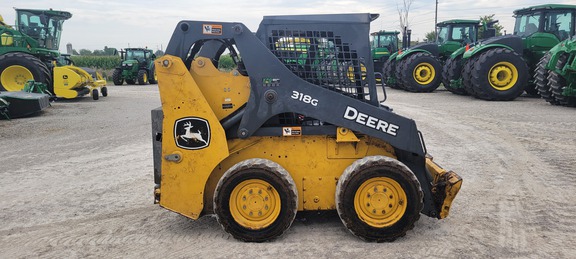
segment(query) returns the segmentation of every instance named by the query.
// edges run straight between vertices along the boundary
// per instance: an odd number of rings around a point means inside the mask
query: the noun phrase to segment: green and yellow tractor
[[[404,50],[400,50],[392,55],[385,64],[383,70],[383,74],[386,85],[395,88],[402,89],[413,92],[431,92],[438,88],[441,82],[441,74],[443,63],[452,53],[461,47],[476,42],[478,34],[479,20],[466,20],[458,19],[456,20],[450,20],[438,23],[438,34],[435,42],[422,43]]]
[[[576,107],[576,35],[570,39],[565,40],[559,43],[543,56],[537,66],[535,73],[535,83],[540,96],[548,102],[554,105],[559,105]]]
[[[458,94],[468,94],[481,99],[499,101],[506,101],[513,100],[519,96],[525,91],[533,96],[539,93],[534,80],[535,71],[539,62],[549,50],[560,42],[575,35],[575,29],[576,5],[547,4],[514,10],[515,26],[513,35],[506,35],[489,38],[468,49],[462,48],[452,54],[448,63],[454,67],[445,68],[445,87],[452,92]],[[540,75],[545,79],[548,75]]]
[[[157,78],[154,65],[154,60],[156,57],[152,50],[145,48],[127,48],[120,51],[122,60],[120,66],[116,68],[113,73],[113,81],[115,85],[122,85],[125,80],[127,84],[135,84],[136,82],[140,85],[151,84],[157,84]]]
[[[384,65],[388,59],[392,54],[397,52],[399,48],[398,31],[386,31],[382,30],[380,31],[371,33],[371,52],[374,64],[374,70],[377,72],[383,72]]]
[[[71,65],[60,63],[61,55],[58,50],[64,21],[71,18],[72,14],[66,11],[48,10],[16,9],[16,26],[8,26],[3,20],[0,24],[0,91],[22,91],[29,80],[43,85],[52,95],[62,98],[74,98],[89,94],[97,101],[100,89],[103,96],[107,96],[106,81],[97,73],[89,73],[85,69]]]

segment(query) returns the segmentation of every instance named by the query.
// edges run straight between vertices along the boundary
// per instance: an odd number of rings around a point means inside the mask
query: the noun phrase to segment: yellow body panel
[[[227,141],[230,148],[230,156],[220,163],[210,174],[205,191],[206,213],[211,213],[213,194],[218,181],[227,169],[241,161],[252,158],[264,158],[276,162],[289,172],[295,183],[298,191],[298,210],[328,210],[335,209],[335,191],[337,182],[340,176],[348,166],[358,159],[369,155],[382,155],[395,158],[393,148],[388,144],[380,140],[366,136],[359,137],[359,142],[337,142],[336,137],[323,136],[279,137],[251,137],[245,140],[239,139],[234,139]],[[162,190],[162,200],[164,197],[164,190]]]
[[[439,218],[442,219],[447,217],[452,203],[455,197],[459,191],[461,187],[462,183],[462,178],[458,175],[452,171],[447,171],[438,165],[434,162],[432,157],[428,156],[426,159],[426,165],[427,169],[431,174],[433,178],[433,186],[440,182],[444,182],[446,185],[444,193],[445,197],[439,214]],[[434,193],[439,192],[434,186],[432,192]]]
[[[235,70],[228,72],[219,71],[208,58],[197,57],[192,63],[190,72],[209,104],[219,120],[223,119],[235,111],[248,101],[250,90],[250,85],[249,78],[241,75]]]
[[[180,58],[166,55],[155,61],[157,73],[160,83],[159,88],[164,118],[163,122],[162,161],[162,169],[161,196],[160,205],[166,208],[194,219],[198,218],[204,206],[204,188],[210,172],[228,155],[228,147],[224,130],[221,126],[218,119],[194,79],[190,74]],[[175,121],[187,117],[198,117],[208,121],[210,129],[209,145],[203,149],[189,150],[177,147],[174,134]],[[180,159],[168,160],[166,156],[171,155]]]
[[[13,43],[13,36],[7,33],[2,33],[0,36],[0,41],[2,46],[11,46]]]

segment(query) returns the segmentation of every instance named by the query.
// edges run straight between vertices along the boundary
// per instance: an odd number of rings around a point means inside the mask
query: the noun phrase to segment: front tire
[[[142,69],[138,71],[137,80],[138,78],[138,83],[139,85],[143,85],[148,84],[148,74],[146,70]]]
[[[560,105],[572,107],[576,107],[576,97],[572,96],[566,96],[563,94],[564,88],[568,85],[565,78],[560,75],[554,71],[550,71],[548,78],[548,85],[551,90],[553,97],[557,100]],[[566,65],[568,58],[568,54],[564,54],[560,56],[556,65],[556,69],[562,69]]]
[[[113,81],[114,85],[122,85],[124,80],[122,76],[122,69],[118,68],[116,68],[113,72],[112,78],[113,76]]]
[[[46,84],[52,93],[52,87],[51,80],[52,82],[51,74],[45,63],[36,57],[26,53],[16,52],[8,53],[0,56],[0,90],[7,91],[22,91],[27,81],[32,80]]]
[[[538,93],[542,98],[548,102],[553,105],[558,105],[558,101],[554,97],[552,92],[548,84],[549,70],[545,68],[551,59],[551,55],[548,51],[540,60],[536,66],[534,80],[535,78],[535,83],[537,87]]]
[[[336,192],[336,207],[341,220],[350,232],[366,241],[389,242],[403,236],[414,227],[414,223],[419,219],[423,204],[423,193],[419,182],[410,169],[396,159],[383,156],[371,156],[357,160],[344,171],[338,182]]]
[[[471,82],[477,98],[486,100],[503,101],[508,101],[513,100],[523,93],[528,80],[528,68],[526,63],[520,55],[508,49],[502,48],[495,48],[482,53],[479,57],[472,71],[472,78]]]
[[[214,211],[220,224],[224,230],[237,239],[248,242],[261,242],[271,240],[283,234],[291,225],[296,215],[298,206],[298,194],[295,183],[287,171],[276,163],[265,159],[247,159],[229,168],[219,181],[214,194]]]
[[[435,57],[427,53],[419,52],[408,57],[403,63],[400,70],[401,72],[401,76],[404,88],[409,91],[414,92],[431,92],[437,89],[441,82],[441,78],[440,73],[442,69],[441,62]]]
[[[157,84],[157,74],[155,68],[155,66],[152,66],[151,73],[152,75],[149,76],[149,83],[152,84]]]
[[[462,74],[463,66],[462,56],[458,56],[454,58],[449,58],[443,68],[442,78],[444,86],[447,90],[454,94],[461,95],[466,95],[468,94],[463,86],[457,88],[451,85],[451,80],[456,80],[462,78]]]

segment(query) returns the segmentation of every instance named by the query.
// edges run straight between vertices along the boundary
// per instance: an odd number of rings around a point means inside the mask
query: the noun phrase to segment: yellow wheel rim
[[[501,91],[509,90],[517,83],[518,79],[518,72],[515,66],[509,62],[499,62],[493,66],[489,71],[488,75],[488,79],[491,86],[495,89]]]
[[[399,183],[392,179],[387,177],[376,177],[368,180],[363,183],[356,192],[354,202],[355,211],[361,220],[370,226],[377,228],[381,228],[391,226],[400,220],[406,211],[407,201],[407,197],[405,192],[402,188]]]
[[[232,192],[229,203],[231,213],[235,221],[242,226],[249,229],[256,230],[265,228],[272,224],[278,217],[281,209],[280,206],[281,204],[280,197],[276,189],[271,185],[263,180],[255,179],[251,179],[242,182],[235,187]]]
[[[155,83],[156,81],[157,83],[157,75],[155,70],[154,69],[154,74],[153,75]]]
[[[8,91],[19,91],[23,89],[25,85],[28,80],[34,80],[33,74],[30,70],[25,67],[17,65],[13,65],[8,67],[4,70],[0,76],[0,79],[3,87]]]
[[[148,73],[144,73],[142,79],[143,77],[144,82],[147,82],[148,81],[147,74]]]
[[[347,72],[349,80],[352,82],[356,81],[355,80],[354,66],[349,66],[348,68],[348,72]],[[366,76],[367,72],[366,65],[365,67],[364,63],[360,63],[361,75],[362,80],[366,80]]]
[[[430,83],[434,80],[435,76],[435,70],[433,66],[429,63],[421,63],[417,65],[413,71],[413,76],[415,80],[418,84],[425,85]]]

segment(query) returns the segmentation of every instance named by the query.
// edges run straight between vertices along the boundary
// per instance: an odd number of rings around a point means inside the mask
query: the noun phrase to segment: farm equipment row
[[[575,35],[576,13],[576,5],[545,4],[516,10],[514,16],[516,20],[513,35],[494,36],[495,30],[488,24],[484,24],[486,33],[480,41],[477,36],[479,21],[463,20],[451,20],[437,24],[439,31],[436,43],[425,43],[401,50],[390,56],[383,69],[384,81],[386,85],[414,92],[430,92],[435,90],[441,81],[446,89],[455,94],[468,95],[487,100],[504,101],[514,100],[524,92],[530,95],[540,95],[549,102],[554,104],[571,105],[574,94],[573,64],[570,59],[573,55],[574,40],[569,39]],[[555,46],[552,54],[545,54]]]

